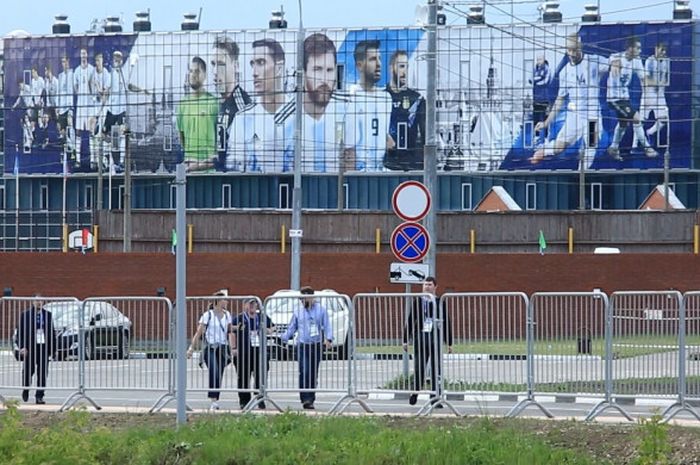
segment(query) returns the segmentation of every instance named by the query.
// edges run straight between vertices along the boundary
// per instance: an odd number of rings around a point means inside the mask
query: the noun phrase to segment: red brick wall
[[[443,254],[438,257],[439,291],[522,291],[529,294],[536,291],[589,291],[596,287],[607,292],[618,290],[700,290],[700,256],[689,254],[622,254],[618,255],[552,254],[541,256],[537,254]],[[168,297],[175,298],[175,257],[170,254],[119,254],[1,253],[0,258],[0,288],[13,287],[16,297],[39,292],[47,296],[77,296],[134,295],[154,296],[158,287],[166,287]],[[277,290],[289,286],[290,254],[193,254],[188,256],[187,292],[190,296],[207,295],[222,287],[228,287],[232,294],[255,294],[263,297]],[[396,260],[388,254],[304,254],[302,258],[302,283],[319,288],[332,288],[351,295],[360,292],[402,292],[404,286],[388,283],[389,264]]]

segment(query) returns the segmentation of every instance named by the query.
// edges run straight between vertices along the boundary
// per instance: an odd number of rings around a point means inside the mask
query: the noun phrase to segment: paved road
[[[127,360],[86,361],[84,380],[87,395],[106,410],[148,411],[165,393],[172,392],[173,381],[170,377],[172,360],[135,358]],[[416,406],[407,405],[408,385],[403,392],[390,392],[381,388],[402,375],[407,367],[402,360],[364,360],[357,360],[355,377],[357,390],[375,413],[414,415],[428,400],[428,393],[422,394]],[[452,357],[446,360],[445,372],[448,379],[469,382],[490,382],[525,383],[526,360],[482,360],[472,357]],[[595,357],[572,357],[566,360],[545,357],[536,362],[536,382],[602,380],[602,361]],[[22,408],[58,409],[70,395],[76,394],[80,379],[77,360],[51,363],[46,399],[48,406],[34,406],[33,397]],[[498,416],[507,414],[525,396],[512,394],[484,394],[476,392],[449,396],[448,400],[460,414],[474,415],[485,414]],[[272,361],[269,376],[270,398],[284,410],[301,410],[296,389],[298,379],[297,362]],[[317,413],[328,412],[347,391],[349,368],[347,361],[328,360],[321,363]],[[544,395],[535,398],[557,417],[583,419],[602,398],[602,391],[584,395],[559,396]],[[8,352],[0,353],[0,395],[6,399],[19,399],[21,388],[21,364],[16,362]],[[206,370],[199,367],[196,359],[188,361],[188,405],[196,412],[208,410],[209,404],[206,395]],[[672,392],[667,395],[637,399],[632,405],[622,405],[633,416],[648,416],[673,403],[675,397]],[[224,377],[221,404],[224,411],[239,412],[237,395],[235,391],[235,370],[229,366]],[[647,363],[635,370],[647,376],[678,376],[674,371],[673,355],[666,354],[662,363]],[[628,360],[620,363],[620,376],[628,377],[636,366]],[[531,405],[521,415],[540,417],[543,412]],[[451,408],[433,411],[433,415],[451,415]],[[605,416],[623,419],[616,411],[610,409]],[[346,412],[363,412],[354,403]],[[164,410],[171,411],[176,407],[174,401],[165,405]],[[683,413],[676,418],[692,419],[690,415]],[[694,373],[698,368],[693,365],[687,370]],[[78,404],[91,405],[82,400]],[[269,402],[268,411],[274,410]]]

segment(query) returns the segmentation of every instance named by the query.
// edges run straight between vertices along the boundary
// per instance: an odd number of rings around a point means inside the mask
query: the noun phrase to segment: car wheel
[[[117,358],[122,359],[128,359],[130,354],[130,337],[129,332],[125,330],[121,332],[121,334],[117,351]]]

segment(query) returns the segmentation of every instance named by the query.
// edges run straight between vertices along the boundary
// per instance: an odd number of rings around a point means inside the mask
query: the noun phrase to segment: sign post
[[[398,186],[394,191],[392,197],[392,206],[394,211],[404,222],[395,228],[391,236],[390,244],[393,254],[403,263],[392,263],[390,267],[390,283],[405,283],[405,304],[406,314],[410,311],[411,302],[410,296],[412,283],[421,284],[430,274],[429,264],[416,263],[423,260],[430,248],[430,235],[424,226],[416,222],[423,219],[430,211],[432,202],[430,193],[424,184],[417,181],[406,181]],[[404,351],[402,359],[403,373],[408,378],[409,366],[409,360],[408,353]]]

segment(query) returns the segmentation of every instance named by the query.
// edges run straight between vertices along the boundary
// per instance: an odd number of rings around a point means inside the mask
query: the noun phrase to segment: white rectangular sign
[[[300,239],[303,235],[303,230],[299,229],[290,229],[289,232],[289,236],[292,237],[300,237]]]
[[[390,266],[390,283],[422,283],[429,274],[429,264],[396,263],[392,263]]]

